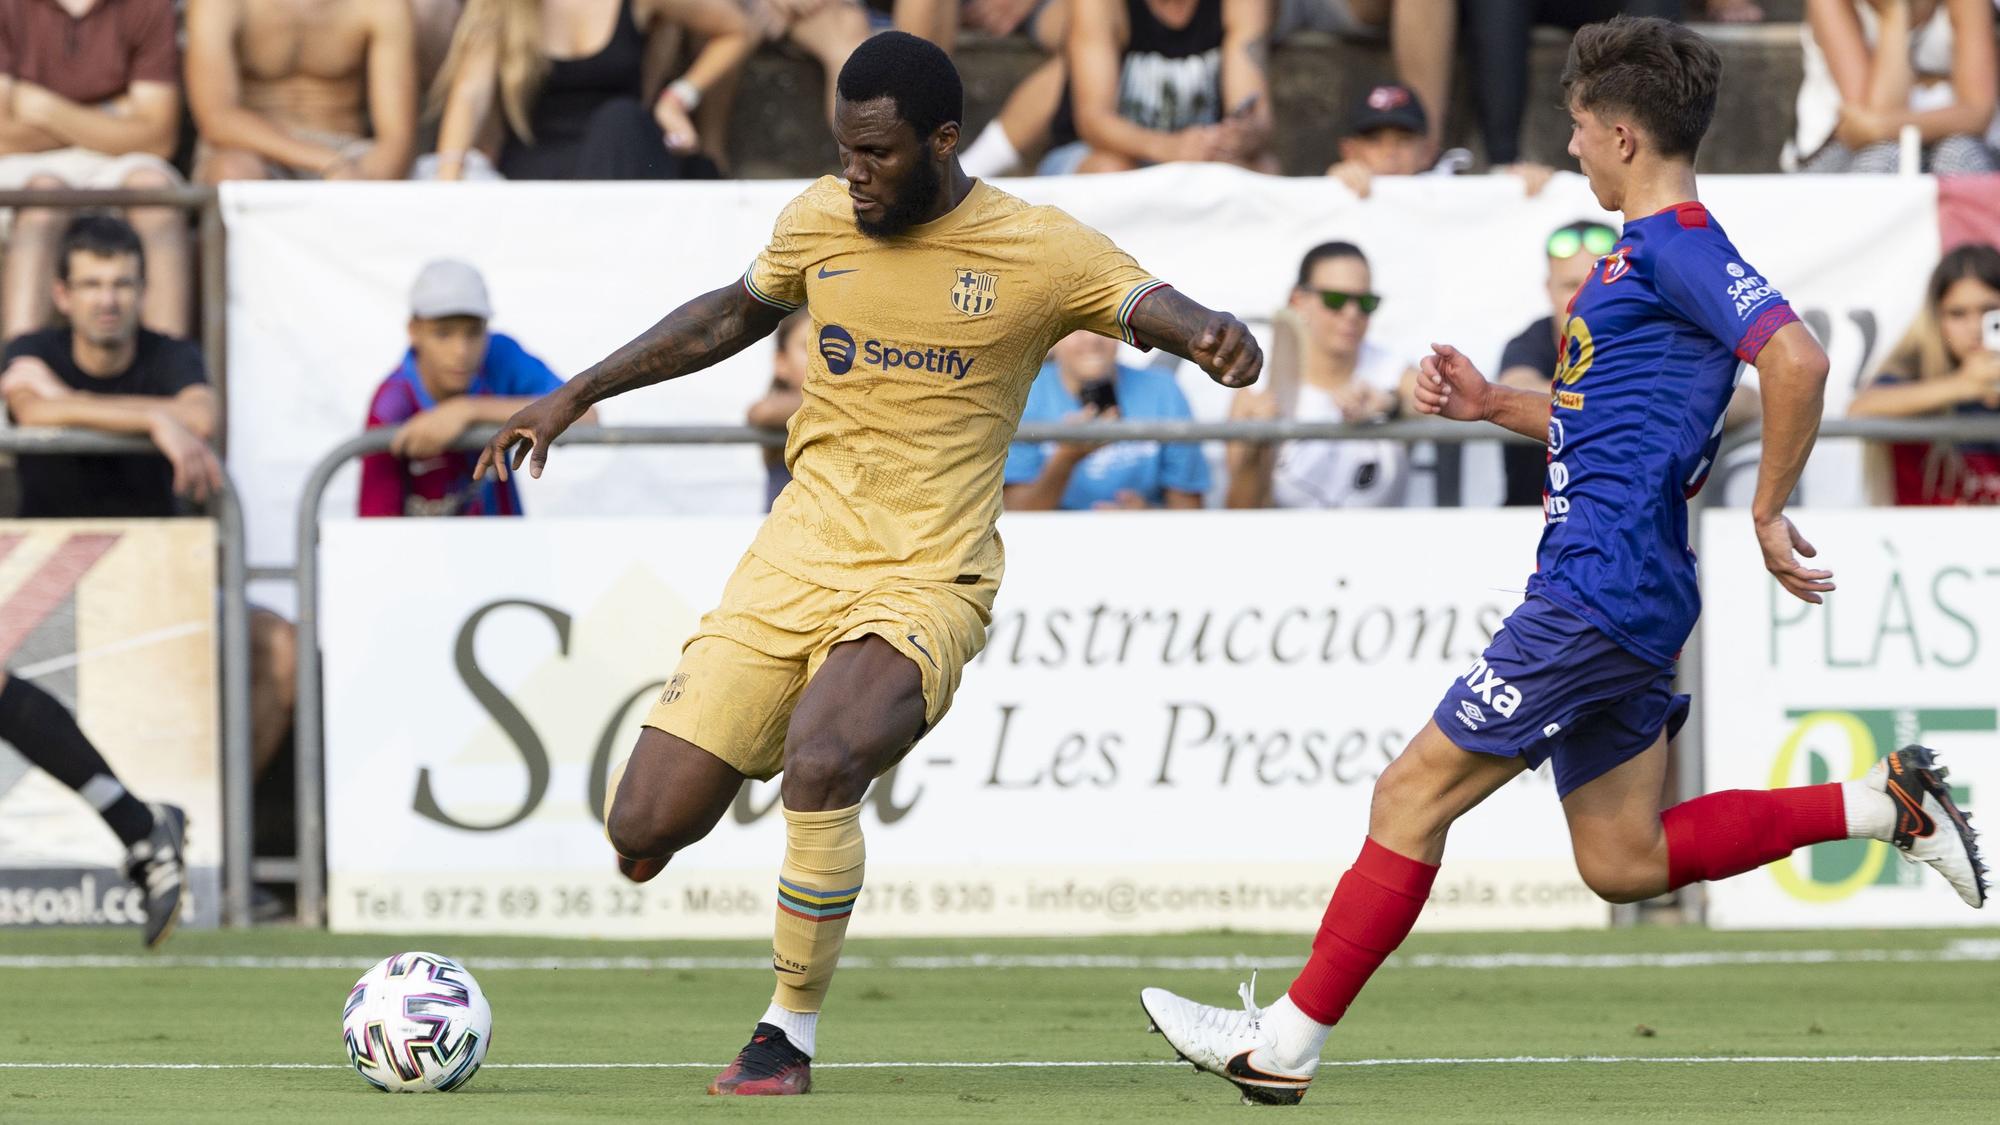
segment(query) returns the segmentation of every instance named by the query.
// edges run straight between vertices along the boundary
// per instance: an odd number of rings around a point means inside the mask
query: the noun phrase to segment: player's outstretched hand
[[[473,475],[475,481],[483,480],[490,469],[503,483],[527,461],[531,478],[540,478],[552,442],[582,415],[586,409],[575,401],[566,386],[551,392],[515,413],[482,451]]]
[[[1450,345],[1432,343],[1433,354],[1422,359],[1415,394],[1418,413],[1437,415],[1450,420],[1481,421],[1489,417],[1490,384],[1469,359]]]
[[[1229,313],[1215,313],[1206,325],[1194,337],[1188,357],[1198,363],[1217,383],[1232,388],[1242,388],[1255,383],[1263,366],[1263,354],[1255,338],[1241,321]]]
[[[1798,531],[1787,516],[1780,514],[1773,519],[1757,522],[1756,533],[1767,569],[1789,593],[1803,601],[1814,604],[1823,604],[1822,594],[1835,590],[1831,570],[1807,568],[1799,557],[1815,558],[1817,551]]]

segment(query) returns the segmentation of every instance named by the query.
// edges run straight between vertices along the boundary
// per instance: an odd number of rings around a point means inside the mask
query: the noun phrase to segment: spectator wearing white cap
[[[360,516],[451,515],[482,516],[519,515],[523,509],[512,481],[473,481],[471,471],[476,454],[450,448],[471,426],[502,423],[525,405],[560,386],[564,381],[511,337],[489,331],[492,310],[484,280],[475,268],[461,261],[445,259],[426,264],[412,286],[408,330],[410,346],[397,368],[378,386],[368,414],[367,427],[397,426],[389,451],[363,458]],[[583,421],[594,421],[594,410]]]

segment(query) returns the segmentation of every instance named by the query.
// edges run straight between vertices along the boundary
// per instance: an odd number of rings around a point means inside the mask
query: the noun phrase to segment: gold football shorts
[[[984,647],[998,580],[984,577],[972,584],[897,579],[862,591],[831,590],[794,577],[747,553],[726,585],[720,604],[703,617],[644,724],[682,739],[714,755],[751,778],[768,779],[782,770],[785,739],[792,713],[805,687],[835,645],[873,635],[883,638],[920,668],[927,731],[945,716],[965,665]]]

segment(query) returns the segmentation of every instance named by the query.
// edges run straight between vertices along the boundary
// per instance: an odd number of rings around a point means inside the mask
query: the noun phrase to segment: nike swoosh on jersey
[[[913,633],[908,635],[907,639],[932,663],[934,667],[938,667],[936,660],[922,644],[917,635]]]
[[[855,272],[859,272],[859,267],[853,268],[834,270],[828,270],[823,264],[819,269],[817,275],[819,279],[823,280]]]

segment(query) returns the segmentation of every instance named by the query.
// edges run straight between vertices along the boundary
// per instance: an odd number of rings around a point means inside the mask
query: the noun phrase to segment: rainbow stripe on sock
[[[781,877],[779,881],[778,908],[785,913],[813,922],[823,922],[846,918],[851,914],[862,888],[858,885],[849,889],[833,891],[822,891],[798,885]]]

